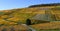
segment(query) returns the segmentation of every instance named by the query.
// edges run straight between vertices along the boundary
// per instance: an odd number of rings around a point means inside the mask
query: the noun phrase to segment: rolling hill
[[[52,25],[54,25],[54,27],[53,28],[55,28],[55,25],[57,25],[56,27],[59,28],[60,25],[59,25],[60,23],[59,23],[60,22],[60,4],[42,4],[42,5],[34,5],[26,8],[21,8],[21,9],[11,9],[11,10],[3,10],[3,11],[0,11],[0,24],[3,24],[3,25],[17,25],[17,24],[25,24],[27,19],[30,19],[32,23],[36,24],[36,25],[30,25],[35,28],[35,26],[37,26],[36,28],[37,28],[41,26],[41,29],[45,29],[44,27],[48,27],[48,28],[46,28],[46,29],[50,29],[50,27],[52,27]],[[44,22],[44,21],[49,21],[50,23],[45,23],[44,25],[43,23],[40,23],[42,21]],[[55,22],[55,21],[58,21],[58,22]],[[55,23],[55,25],[53,23]],[[53,22],[51,23],[51,22]],[[57,24],[58,24],[58,25]],[[59,26],[58,26],[59,25]],[[42,28],[43,27],[43,28]],[[39,29],[40,29],[40,28]]]

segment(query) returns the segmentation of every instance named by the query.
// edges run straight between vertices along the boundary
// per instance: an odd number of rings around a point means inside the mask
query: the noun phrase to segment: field
[[[15,28],[20,27],[22,31],[23,30],[25,30],[21,27],[22,26],[18,24],[26,24],[26,20],[29,19],[31,20],[31,22],[33,25],[30,25],[31,27],[39,31],[41,30],[42,31],[46,31],[44,30],[50,31],[50,30],[54,31],[51,29],[54,29],[56,31],[58,30],[59,31],[60,27],[60,12],[58,8],[57,9],[55,5],[55,7],[51,6],[53,7],[40,7],[30,8],[26,8],[18,9],[6,10],[0,11],[0,24],[1,28],[0,29],[5,28],[3,27],[10,29],[9,26],[13,27],[14,24],[14,27],[17,27]],[[41,21],[50,21],[47,23],[40,23]],[[33,17],[36,18],[36,19],[32,19]],[[27,29],[29,28],[24,28]],[[38,17],[35,17],[36,16]],[[42,17],[43,17],[43,18],[42,19]],[[37,18],[38,18],[39,19],[37,19]],[[41,19],[43,20],[40,20]],[[46,20],[44,20],[44,19],[45,19]],[[35,24],[33,24],[33,23],[34,23]],[[3,25],[3,26],[2,27],[2,25]]]

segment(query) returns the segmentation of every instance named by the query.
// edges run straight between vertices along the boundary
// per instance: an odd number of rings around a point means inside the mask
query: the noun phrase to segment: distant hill
[[[52,3],[50,4],[43,4],[33,5],[29,6],[29,8],[32,7],[40,7],[51,6],[59,6],[60,4],[60,3]]]

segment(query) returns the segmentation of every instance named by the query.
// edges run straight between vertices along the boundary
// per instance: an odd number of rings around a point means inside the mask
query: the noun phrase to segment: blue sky
[[[55,3],[60,3],[60,0],[0,0],[0,10],[8,9],[17,8],[22,8],[27,7],[31,5],[42,4]]]

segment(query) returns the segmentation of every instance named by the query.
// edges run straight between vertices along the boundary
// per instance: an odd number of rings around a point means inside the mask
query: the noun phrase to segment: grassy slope
[[[1,13],[0,13],[0,24],[13,25],[13,24],[17,24],[17,22],[20,22],[20,23],[25,23],[27,18],[30,18],[36,15],[36,14],[45,14],[45,10],[44,9],[41,9],[45,7],[39,8],[38,6],[37,8],[22,8],[22,9],[13,9],[8,11],[9,10],[1,11]],[[36,25],[32,25],[33,28],[35,28],[35,29],[45,29],[46,28],[46,29],[50,29],[50,27],[54,27],[51,29],[56,28],[56,27],[59,28],[60,25],[59,25],[60,24],[59,22],[51,22],[51,23],[45,23],[45,24],[36,24]],[[59,10],[50,10],[52,14],[55,15],[55,17],[57,17],[56,19],[58,19],[59,20],[60,19],[59,13],[60,14],[60,11]],[[51,7],[51,8],[54,8],[54,7]],[[55,25],[58,25],[55,27]],[[55,25],[53,23],[55,23]],[[48,7],[49,8],[49,7]],[[57,15],[56,14],[57,14]],[[41,26],[41,27],[40,27]],[[40,27],[40,28],[39,28]],[[47,27],[47,28],[46,27]]]
[[[60,21],[54,21],[56,22],[45,23],[32,25],[30,26],[38,31],[60,31]]]
[[[27,31],[29,29],[27,27],[20,25],[16,25],[12,26],[13,25],[9,26],[0,26],[0,31],[2,31],[5,27],[5,31],[6,31],[7,28],[7,31],[11,31],[11,28],[13,30],[14,29],[16,31],[20,30],[21,31],[25,31],[23,30]]]
[[[41,8],[45,8],[43,7],[39,8],[39,7],[36,8],[28,8],[16,9],[11,10],[7,11],[9,10],[2,11],[2,13],[0,13],[1,15],[0,16],[1,18],[0,19],[4,18],[8,18],[7,19],[12,21],[13,20],[19,21],[18,20],[22,21],[23,19],[23,21],[27,19],[28,18],[30,18],[37,14],[45,14],[45,10]],[[50,7],[53,8],[55,7]],[[48,8],[49,8],[49,7],[48,6]],[[10,17],[11,17],[11,18],[10,19]]]
[[[60,29],[60,21],[54,21],[56,22],[44,23],[40,24],[30,25],[34,28],[39,29]]]
[[[24,8],[22,9],[15,9],[11,10],[7,11],[9,10],[5,11],[2,11],[3,14],[1,14],[0,19],[0,21],[7,21],[10,22],[11,21],[16,22],[20,21],[21,23],[25,23],[25,20],[28,18],[30,18],[37,14],[44,14],[45,13],[44,9],[43,11],[36,8]],[[4,22],[2,22],[2,23],[3,23]]]

